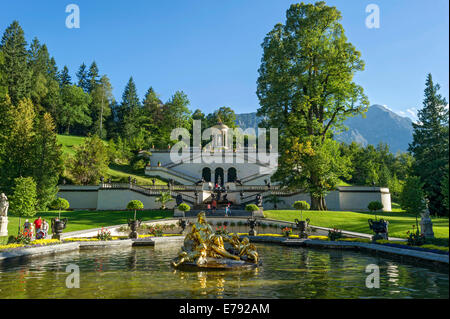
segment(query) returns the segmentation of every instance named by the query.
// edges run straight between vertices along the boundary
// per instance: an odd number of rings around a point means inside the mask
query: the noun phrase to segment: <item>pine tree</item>
[[[88,72],[88,79],[87,77],[88,85],[88,92],[91,93],[96,87],[99,83],[99,70],[95,61],[91,64],[91,65]]]
[[[149,122],[156,126],[158,126],[162,123],[164,118],[163,109],[163,104],[158,95],[151,86],[146,93],[144,99],[142,103],[144,112],[148,118]]]
[[[124,90],[122,97],[122,101],[118,115],[119,119],[119,124],[118,122],[119,129],[124,138],[128,140],[133,136],[136,136],[138,129],[139,129],[140,103],[137,93],[136,87],[132,77],[131,76]]]
[[[59,73],[57,65],[55,60],[54,57],[51,57],[48,64],[48,69],[47,74],[48,72],[48,78],[55,81],[59,81]]]
[[[7,88],[7,83],[6,76],[3,71],[4,60],[4,56],[3,51],[2,53],[0,49],[0,102],[4,100],[8,91]]]
[[[39,208],[42,210],[46,209],[58,192],[57,185],[59,177],[63,170],[62,154],[61,147],[57,140],[57,136],[55,130],[56,127],[50,113],[46,113],[36,121],[35,130],[36,133],[34,137],[33,144],[34,151],[33,158],[34,162],[33,169],[33,176],[37,185],[38,203]]]
[[[12,102],[15,106],[23,98],[29,97],[30,93],[30,72],[28,68],[27,61],[28,53],[26,47],[27,47],[27,43],[25,39],[23,30],[17,21],[15,21],[5,30],[0,44],[0,48],[4,56],[4,62],[2,65],[2,71],[6,76],[8,91]]]
[[[431,74],[428,74],[425,91],[425,98],[423,102],[423,107],[418,113],[419,123],[413,123],[413,141],[409,146],[409,151],[413,154],[415,161],[413,168],[415,175],[419,176],[424,188],[425,195],[429,201],[429,209],[432,214],[443,215],[449,214],[447,210],[442,206],[443,198],[441,187],[442,177],[445,173],[445,169],[449,159],[449,114],[446,108],[447,102],[438,92],[440,88],[439,84],[434,85]]]
[[[88,72],[86,69],[86,65],[83,63],[76,74],[78,81],[78,82],[77,86],[83,89],[84,92],[89,92],[89,85],[88,76]]]
[[[62,71],[61,71],[59,75],[59,79],[60,87],[62,87],[66,85],[71,85],[71,77],[69,73],[69,70],[67,66],[64,66]]]

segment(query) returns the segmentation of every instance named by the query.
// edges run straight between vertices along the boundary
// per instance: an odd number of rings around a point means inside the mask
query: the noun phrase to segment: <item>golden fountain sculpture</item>
[[[197,221],[192,227],[191,232],[186,235],[182,249],[178,256],[172,261],[172,265],[176,268],[183,266],[183,267],[224,269],[245,268],[252,268],[258,266],[260,262],[258,254],[254,245],[250,243],[248,238],[244,237],[241,242],[236,234],[231,235],[215,233],[210,224],[207,223],[204,212],[200,212],[197,217]]]

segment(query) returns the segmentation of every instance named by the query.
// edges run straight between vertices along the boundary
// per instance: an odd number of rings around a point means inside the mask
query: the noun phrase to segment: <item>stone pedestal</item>
[[[254,211],[252,215],[254,216],[252,217],[263,218],[265,217],[263,211],[263,207],[259,207],[259,210],[258,211]]]
[[[182,211],[175,207],[174,210],[174,217],[185,217],[185,215],[184,211]]]
[[[434,238],[433,225],[430,217],[428,216],[421,218],[420,223],[421,235],[422,233],[425,237],[426,238]]]
[[[7,236],[8,236],[8,217],[4,216],[0,216],[0,237]]]

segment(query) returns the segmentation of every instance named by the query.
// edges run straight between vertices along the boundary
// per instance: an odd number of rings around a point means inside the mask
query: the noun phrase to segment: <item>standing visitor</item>
[[[230,214],[231,216],[231,206],[229,202],[228,201],[226,208],[226,214],[224,214],[228,217]]]
[[[212,209],[213,215],[215,212],[217,207],[217,203],[215,199],[212,201]]]
[[[42,220],[40,216],[39,215],[38,219],[35,220],[34,223],[36,234],[39,231],[42,225]]]
[[[49,224],[44,218],[42,225],[43,238],[45,239],[48,236]]]

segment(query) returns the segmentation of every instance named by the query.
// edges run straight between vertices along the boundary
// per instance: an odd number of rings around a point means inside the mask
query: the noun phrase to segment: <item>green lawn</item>
[[[311,225],[325,227],[335,227],[339,229],[364,233],[373,234],[368,225],[368,218],[374,219],[374,214],[367,212],[331,211],[303,211],[303,218],[309,218]],[[407,236],[406,232],[411,229],[415,222],[415,215],[402,212],[397,212],[385,212],[376,214],[378,218],[382,218],[389,221],[389,235],[393,237],[406,238]],[[293,221],[300,218],[300,211],[294,210],[267,210],[263,212],[267,218],[280,220]],[[432,217],[433,227],[436,238],[449,239],[449,218],[438,218]]]
[[[68,232],[113,225],[126,224],[128,219],[134,218],[134,211],[65,211],[61,213],[61,218],[68,218],[67,228],[63,232]],[[153,220],[172,217],[174,212],[171,210],[144,210],[142,211],[137,211],[137,218],[144,220]],[[15,216],[9,215],[8,217],[9,221],[8,228],[9,235],[16,235],[18,230],[19,218]],[[39,212],[32,218],[28,218],[31,223],[39,216],[48,220],[49,224],[51,224],[50,219],[53,218],[58,217],[58,212],[52,211],[48,212]],[[21,224],[25,223],[25,219],[21,218]]]
[[[112,181],[119,182],[119,181],[126,182],[129,176],[137,180],[137,184],[142,185],[152,185],[152,178],[145,175],[143,171],[139,172],[134,170],[128,165],[110,164],[109,168],[107,172],[108,176],[105,178],[111,178]],[[62,146],[64,156],[71,156],[75,154],[75,149],[74,147],[84,142],[85,137],[66,135],[58,135],[57,137],[58,141]],[[155,177],[156,185],[166,185],[166,182],[163,181]]]
[[[74,147],[84,142],[85,137],[66,135],[57,135],[57,139],[58,141],[62,146],[63,153],[69,155],[74,155],[75,153]]]

